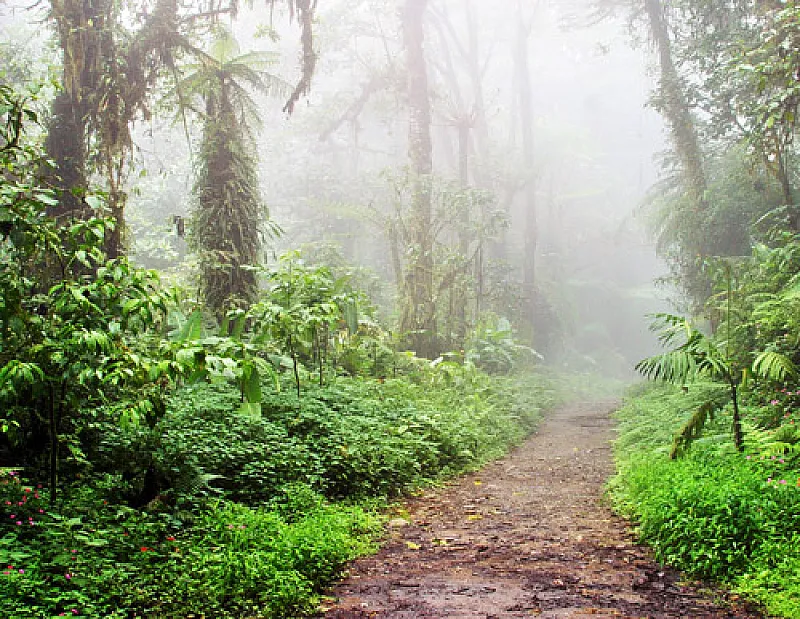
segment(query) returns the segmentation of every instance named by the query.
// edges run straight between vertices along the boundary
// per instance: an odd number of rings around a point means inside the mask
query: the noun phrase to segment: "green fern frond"
[[[756,427],[746,423],[747,429],[747,447],[750,452],[767,458],[776,457],[792,457],[800,454],[800,433],[792,426],[783,426],[773,431]]]
[[[692,355],[685,350],[679,349],[644,359],[636,364],[635,369],[648,379],[662,381],[673,384],[681,384],[690,380],[696,372],[696,361]]]
[[[673,443],[669,456],[673,460],[686,452],[693,442],[700,437],[707,422],[713,420],[715,414],[720,408],[720,404],[712,399],[702,404],[676,434]]]
[[[775,381],[782,381],[797,374],[797,369],[791,359],[785,355],[772,351],[764,351],[757,355],[752,365],[752,369],[754,374],[762,378]]]

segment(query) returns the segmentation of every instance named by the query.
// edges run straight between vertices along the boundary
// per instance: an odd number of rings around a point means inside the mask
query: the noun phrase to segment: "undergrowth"
[[[49,506],[47,490],[26,484],[23,471],[3,471],[0,483],[0,617],[32,619],[62,616],[123,618],[234,617],[299,617],[315,611],[321,593],[347,562],[373,550],[382,530],[381,501],[419,485],[477,467],[518,443],[534,429],[543,409],[562,399],[556,380],[537,375],[520,378],[486,376],[480,372],[448,371],[382,381],[340,377],[327,387],[307,387],[299,400],[291,387],[263,395],[261,416],[242,413],[238,388],[224,383],[187,386],[171,396],[165,416],[154,426],[104,427],[93,476],[67,488],[56,506]],[[112,472],[101,473],[105,461]]]
[[[761,604],[772,614],[792,618],[800,617],[800,470],[796,456],[776,454],[754,439],[746,443],[745,453],[736,452],[729,440],[730,417],[723,412],[707,425],[703,437],[696,441],[685,456],[671,461],[668,456],[673,437],[700,404],[716,396],[721,388],[714,384],[696,384],[686,390],[665,386],[651,386],[634,391],[619,413],[619,435],[615,447],[618,471],[609,488],[618,511],[636,522],[639,537],[654,548],[656,558],[695,576],[720,581]],[[764,435],[751,427],[752,436]]]

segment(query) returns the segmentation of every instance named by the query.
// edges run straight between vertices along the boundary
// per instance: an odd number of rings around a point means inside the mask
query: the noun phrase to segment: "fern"
[[[795,427],[789,426],[782,426],[773,431],[760,428],[748,424],[747,433],[747,447],[752,453],[769,458],[776,457],[790,458],[800,454],[800,435]]]
[[[642,360],[635,366],[636,370],[649,379],[662,381],[680,386],[702,377],[724,382],[728,386],[733,407],[733,439],[737,450],[743,451],[741,418],[739,411],[738,392],[750,375],[773,381],[780,381],[796,374],[796,369],[791,359],[784,355],[773,351],[765,351],[758,353],[750,367],[741,367],[736,358],[729,353],[729,341],[715,340],[693,327],[686,318],[669,314],[657,314],[651,330],[658,332],[662,344],[675,346],[672,350]],[[671,457],[676,457],[698,437],[712,410],[719,409],[712,403],[706,403],[700,407],[675,438]],[[730,325],[727,331],[730,338]],[[730,308],[727,313],[730,318]]]
[[[786,355],[770,351],[764,351],[757,355],[752,365],[752,370],[754,374],[773,381],[782,381],[796,374],[796,369],[792,361]]]
[[[709,400],[701,405],[689,419],[675,435],[669,457],[673,460],[686,452],[694,441],[700,437],[707,422],[713,420],[716,413],[721,407],[719,402],[713,400]]]

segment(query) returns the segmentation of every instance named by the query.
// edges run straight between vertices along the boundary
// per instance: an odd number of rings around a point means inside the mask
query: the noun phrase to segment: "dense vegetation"
[[[800,390],[797,385],[798,341],[798,315],[797,275],[800,255],[797,235],[782,234],[779,240],[755,246],[751,260],[722,263],[717,292],[705,305],[719,323],[713,335],[699,330],[684,318],[663,315],[657,324],[671,350],[640,362],[642,372],[672,384],[634,393],[620,413],[621,427],[616,451],[620,472],[611,487],[619,510],[636,521],[641,538],[653,546],[658,559],[677,566],[691,574],[722,581],[765,605],[769,612],[786,617],[800,617],[798,514],[800,510]]]
[[[611,486],[618,510],[636,520],[640,537],[654,547],[657,558],[698,576],[722,581],[759,602],[775,615],[800,618],[800,536],[800,452],[798,366],[800,359],[800,255],[797,134],[798,23],[800,8],[796,2],[606,2],[604,7],[627,8],[632,20],[643,19],[659,55],[660,82],[653,101],[671,129],[672,150],[664,180],[653,189],[648,206],[652,227],[682,298],[686,315],[658,314],[653,326],[667,350],[642,361],[636,366],[646,376],[671,385],[635,391],[619,414],[621,426],[616,448],[619,471]]]
[[[745,406],[746,443],[743,454],[734,449],[729,437],[730,419],[721,415],[706,426],[704,437],[694,443],[687,455],[674,460],[668,457],[674,433],[701,404],[713,399],[726,400],[725,387],[711,383],[691,384],[687,391],[666,385],[636,391],[618,414],[620,429],[616,450],[619,471],[610,488],[618,510],[635,521],[640,538],[654,548],[657,560],[674,565],[694,576],[726,582],[737,591],[762,603],[771,614],[788,617],[800,617],[800,588],[797,577],[800,567],[800,464],[797,457],[800,440],[797,392],[777,392],[768,406]]]
[[[410,377],[378,381],[339,377],[331,387],[309,387],[298,401],[291,385],[262,399],[262,413],[258,418],[241,411],[241,392],[229,383],[187,385],[168,399],[165,413],[151,428],[143,425],[118,426],[95,418],[95,458],[82,464],[80,478],[62,489],[63,497],[53,505],[48,488],[36,483],[35,467],[2,472],[3,511],[1,609],[5,618],[49,617],[63,613],[87,617],[184,617],[188,614],[218,616],[295,616],[315,609],[316,598],[347,561],[370,550],[382,531],[376,501],[445,475],[475,467],[527,435],[539,417],[540,406],[552,404],[555,393],[543,380],[526,384],[527,399],[518,400],[519,388],[510,379],[497,382],[476,371],[423,368]]]
[[[228,312],[220,324],[177,291],[162,286],[157,275],[105,254],[105,237],[115,223],[98,217],[62,226],[44,213],[56,197],[38,178],[46,161],[24,131],[38,120],[21,96],[3,87],[4,112],[1,263],[0,399],[2,406],[0,489],[0,613],[9,618],[80,616],[86,617],[293,616],[314,610],[318,595],[348,560],[371,549],[381,531],[378,502],[416,486],[475,467],[505,451],[533,429],[542,409],[557,400],[553,379],[501,376],[535,359],[531,350],[514,342],[508,325],[498,320],[476,332],[466,353],[432,361],[396,351],[391,337],[372,319],[369,301],[326,267],[308,267],[296,252],[284,255],[269,273],[256,304]]]
[[[547,360],[625,371],[636,289],[621,275],[586,283],[580,261],[564,266],[585,247],[590,227],[605,251],[624,234],[597,205],[624,202],[626,191],[572,125],[575,116],[596,120],[591,91],[554,103],[538,97],[531,48],[552,57],[548,42],[534,42],[537,20],[559,3],[501,5],[405,0],[399,13],[373,1],[330,3],[324,20],[311,0],[265,0],[269,9],[285,6],[300,32],[300,61],[294,86],[273,74],[278,54],[242,50],[233,35],[240,2],[43,2],[57,58],[27,56],[5,42],[0,47],[0,562],[0,611],[7,617],[274,616],[308,613],[323,587],[350,558],[371,549],[381,529],[376,504],[420,484],[476,467],[521,440],[561,391],[540,370],[523,379],[513,371]],[[614,498],[662,559],[701,576],[723,580],[781,615],[800,616],[797,586],[800,322],[800,159],[797,147],[800,6],[794,1],[595,0],[596,16],[623,15],[637,36],[652,43],[658,80],[651,99],[672,139],[661,176],[643,206],[684,315],[659,313],[654,327],[668,350],[638,363],[643,375],[673,385],[634,394],[622,413]],[[260,140],[261,95],[278,94],[288,115],[309,92],[320,61],[349,69],[347,94],[323,81],[321,111],[303,118],[304,135]],[[260,178],[271,172],[271,196],[282,196],[295,236],[278,251],[281,226],[270,220]],[[246,36],[279,44],[284,31],[271,18]],[[172,227],[131,236],[131,212]],[[573,69],[608,51],[593,43],[577,50]],[[157,145],[150,157],[134,145],[144,122]],[[165,175],[183,173],[194,182],[168,187],[144,163]],[[175,147],[176,123],[195,148]],[[602,261],[586,253],[593,275]],[[561,225],[568,211],[581,226]],[[274,159],[259,165],[267,146]]]

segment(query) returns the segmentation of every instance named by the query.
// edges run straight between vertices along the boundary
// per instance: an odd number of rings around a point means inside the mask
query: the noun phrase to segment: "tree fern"
[[[269,215],[260,195],[254,142],[255,130],[260,122],[251,92],[286,93],[288,85],[264,70],[275,57],[259,52],[240,54],[238,45],[228,29],[219,28],[208,53],[194,49],[196,62],[186,67],[186,72],[176,87],[176,93],[185,106],[201,116],[204,122],[202,143],[198,159],[194,192],[196,202],[189,239],[198,256],[201,269],[201,290],[207,306],[221,321],[229,307],[245,307],[255,302],[258,287],[256,269],[260,263],[264,238],[275,228],[264,227]]]
[[[772,381],[779,381],[796,374],[796,369],[792,361],[785,355],[772,351],[764,351],[757,354],[752,363],[747,366],[740,360],[747,357],[740,354],[735,356],[730,351],[730,338],[720,347],[713,339],[692,326],[686,318],[669,314],[656,314],[651,330],[656,331],[662,344],[674,346],[672,350],[642,360],[634,367],[647,378],[681,386],[700,378],[722,381],[728,385],[733,411],[733,437],[735,446],[740,451],[744,450],[743,436],[738,399],[738,390],[749,375]],[[700,435],[703,426],[717,406],[711,407],[711,403],[705,403],[693,416],[676,436],[671,455],[675,457]]]

